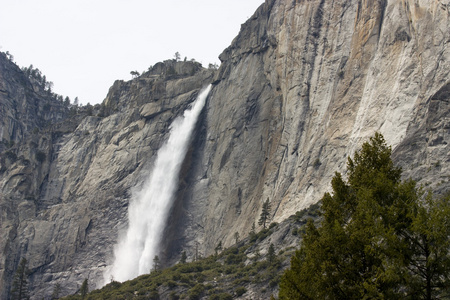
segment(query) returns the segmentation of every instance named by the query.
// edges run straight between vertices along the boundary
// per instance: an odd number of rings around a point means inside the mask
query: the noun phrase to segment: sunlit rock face
[[[102,106],[91,116],[80,114],[74,117],[67,109],[40,94],[14,65],[0,56],[0,119],[2,139],[16,143],[1,146],[0,195],[1,218],[0,229],[0,288],[3,298],[7,297],[13,273],[21,257],[27,257],[31,269],[30,286],[36,298],[48,297],[56,284],[60,282],[64,294],[74,293],[86,277],[92,287],[101,280],[105,267],[111,263],[119,232],[126,229],[128,204],[132,194],[140,188],[154,161],[156,153],[166,139],[170,123],[193,102],[201,88],[212,82],[213,86],[197,125],[180,173],[175,202],[164,233],[161,256],[163,264],[175,263],[184,249],[191,258],[197,249],[202,255],[212,254],[219,241],[231,245],[235,231],[246,237],[253,222],[257,223],[263,201],[271,200],[272,220],[280,221],[296,211],[318,201],[325,192],[335,171],[344,171],[348,157],[376,131],[380,131],[394,150],[394,161],[403,168],[405,174],[441,193],[449,189],[449,157],[450,31],[450,1],[318,1],[267,0],[241,28],[241,32],[221,55],[222,64],[218,71],[203,69],[198,63],[167,61],[156,65],[148,72],[133,80],[114,82]]]

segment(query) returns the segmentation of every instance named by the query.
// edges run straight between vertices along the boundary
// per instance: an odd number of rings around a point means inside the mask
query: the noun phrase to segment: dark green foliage
[[[252,242],[256,241],[257,238],[256,233],[256,227],[254,221],[252,224],[251,231],[249,232],[249,236],[250,242]]]
[[[82,284],[80,290],[80,294],[83,299],[85,298],[89,291],[88,282],[88,281],[89,280],[85,279]]]
[[[235,290],[236,296],[240,297],[241,296],[248,291],[247,290],[245,287],[239,286],[241,287],[239,287]]]
[[[268,221],[270,217],[270,214],[271,206],[268,198],[263,204],[262,209],[258,223],[259,225],[263,225],[264,230],[266,228],[266,224]]]
[[[318,157],[314,162],[313,165],[313,167],[317,169],[318,168],[320,167],[321,163]]]
[[[159,300],[160,298],[158,291],[155,289],[151,291],[149,295],[148,299],[155,300]],[[144,289],[142,294],[144,295],[146,294],[145,289]]]
[[[168,285],[169,289],[173,289],[178,285],[176,281],[170,280],[167,282],[167,287]]]
[[[271,243],[269,247],[269,249],[267,255],[267,260],[271,265],[274,261],[275,263],[276,258],[275,249],[274,245]]]
[[[271,222],[273,223],[270,223],[269,228],[269,230],[277,226],[279,224],[275,222]]]
[[[182,264],[186,263],[187,256],[185,251],[182,251],[181,256],[180,263]]]
[[[205,289],[204,285],[202,284],[196,284],[193,288],[188,291],[188,295],[190,300],[196,300],[200,299]]]
[[[236,244],[239,242],[240,237],[239,232],[235,232],[234,235],[235,240]]]
[[[409,273],[405,273],[409,295],[418,295],[422,299],[450,298],[450,256],[449,252],[450,246],[450,193],[438,199],[433,199],[431,193],[425,198],[425,202],[419,204],[415,209],[417,209],[416,213],[412,215],[412,225],[396,239],[392,242],[396,247],[395,251],[401,251],[405,254],[403,259],[392,267],[393,272],[398,269],[409,270]],[[403,243],[406,239],[407,243]]]
[[[210,296],[209,299],[212,300],[232,300],[233,298],[231,294],[227,293],[218,293],[220,294],[215,294]]]
[[[14,300],[29,299],[28,288],[28,279],[29,271],[27,267],[27,260],[24,258],[22,258],[17,269],[13,279],[12,287],[11,292],[11,299]]]
[[[226,257],[226,261],[225,259],[226,264],[233,265],[238,264],[243,261],[245,254],[237,254],[231,253]]]
[[[61,294],[61,286],[58,282],[54,287],[51,297],[51,299],[59,299]]]
[[[268,228],[264,229],[259,232],[258,232],[256,236],[258,241],[262,241],[271,234],[271,232]]]
[[[294,221],[302,224],[306,224],[306,220],[309,218],[315,218],[319,216],[321,202],[318,202],[300,211],[298,211],[293,215],[288,218],[295,220]]]
[[[420,200],[422,194],[413,181],[400,182],[401,170],[393,165],[391,158],[391,148],[387,146],[381,134],[377,133],[348,162],[348,182],[344,181],[340,173],[336,173],[332,181],[333,195],[326,193],[321,200],[321,213],[323,217],[321,226],[316,227],[310,218],[307,223],[302,246],[291,259],[291,268],[286,271],[281,279],[279,298],[284,299],[435,299],[444,290],[449,288],[450,262],[449,264],[450,212],[449,198],[433,201],[430,195],[425,202]]]

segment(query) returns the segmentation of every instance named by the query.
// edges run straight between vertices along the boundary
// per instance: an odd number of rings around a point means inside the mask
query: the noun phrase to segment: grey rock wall
[[[220,240],[224,240],[226,245],[232,244],[234,231],[246,236],[253,222],[257,223],[263,201],[270,199],[273,210],[272,220],[281,221],[294,212],[316,202],[330,186],[330,181],[335,171],[343,171],[349,156],[376,131],[380,131],[394,150],[396,162],[403,167],[405,174],[440,193],[449,190],[449,120],[450,48],[449,2],[443,1],[303,1],[267,0],[242,27],[240,33],[221,55],[222,64],[215,79],[204,122],[206,130],[204,146],[199,154],[198,169],[188,197],[191,227],[184,234],[188,241],[201,241],[205,253],[210,254]]]
[[[57,283],[61,284],[64,294],[75,293],[86,277],[92,288],[101,279],[104,268],[112,262],[113,249],[120,231],[126,228],[128,202],[149,171],[157,151],[167,136],[169,123],[193,101],[201,88],[210,82],[214,83],[183,165],[175,204],[166,229],[161,258],[165,264],[175,263],[184,249],[192,258],[197,247],[202,255],[211,254],[220,240],[226,247],[233,243],[235,231],[243,238],[258,220],[263,201],[270,199],[272,206],[272,221],[281,221],[298,210],[318,201],[329,186],[334,172],[344,170],[349,156],[376,131],[380,131],[394,148],[394,161],[403,167],[405,177],[411,177],[441,193],[449,190],[449,135],[450,59],[449,2],[444,0],[406,1],[369,0],[333,1],[317,0],[305,1],[267,0],[241,28],[240,33],[220,56],[222,64],[217,72],[203,69],[197,63],[168,61],[156,65],[148,72],[128,82],[115,81],[102,105],[99,115],[68,118],[67,111],[50,101],[50,113],[42,107],[46,102],[17,68],[0,59],[0,120],[2,137],[16,142],[12,149],[1,145],[0,198],[1,217],[0,282],[3,299],[7,295],[13,273],[21,257],[27,257],[32,274],[29,281],[35,298],[48,297]],[[37,151],[45,153],[45,159],[37,160]],[[35,127],[40,129],[34,136],[31,132]]]

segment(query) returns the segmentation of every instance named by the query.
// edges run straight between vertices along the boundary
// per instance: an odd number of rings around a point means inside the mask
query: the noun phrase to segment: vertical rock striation
[[[450,6],[448,1],[390,1],[383,0],[351,1],[303,1],[267,0],[245,24],[230,46],[220,56],[222,64],[215,79],[204,125],[206,135],[203,147],[198,154],[198,167],[189,190],[190,226],[185,235],[188,241],[201,241],[205,254],[210,254],[219,241],[224,240],[226,245],[232,244],[234,231],[246,236],[253,222],[257,223],[263,202],[267,199],[271,201],[273,210],[272,221],[280,221],[296,211],[318,201],[329,186],[331,178],[336,170],[343,170],[350,155],[376,131],[380,131],[394,148],[396,162],[404,168],[405,174],[424,184],[430,184],[438,192],[448,190],[449,128],[450,34]]]
[[[14,271],[22,256],[27,258],[31,271],[30,284],[34,298],[48,297],[56,283],[61,283],[63,294],[75,293],[86,277],[91,287],[100,280],[105,266],[112,262],[112,252],[120,231],[125,229],[128,203],[134,187],[139,187],[167,134],[169,125],[195,98],[199,90],[210,81],[214,84],[182,167],[176,201],[164,234],[162,261],[167,264],[175,262],[183,249],[192,257],[197,249],[203,255],[211,254],[220,240],[227,246],[232,244],[234,232],[246,237],[253,222],[257,223],[263,202],[269,198],[272,209],[271,221],[280,221],[296,211],[318,201],[327,189],[334,172],[344,170],[348,158],[374,131],[380,131],[394,148],[394,160],[402,166],[405,174],[441,193],[449,190],[449,147],[450,120],[449,111],[450,85],[450,2],[446,0],[348,0],[267,0],[242,27],[240,33],[220,56],[222,64],[217,72],[203,69],[198,63],[168,61],[155,65],[150,71],[131,81],[116,81],[95,116],[79,114],[70,119],[68,110],[35,88],[16,66],[0,55],[0,136],[5,142],[0,147],[0,209],[0,283],[1,297],[6,298]]]

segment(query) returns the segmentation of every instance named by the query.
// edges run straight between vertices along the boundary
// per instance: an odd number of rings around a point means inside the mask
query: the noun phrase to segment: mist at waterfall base
[[[178,178],[182,162],[185,157],[191,135],[199,115],[204,105],[212,85],[208,87],[199,93],[191,108],[185,111],[183,116],[176,118],[170,126],[169,138],[158,151],[156,160],[150,175],[145,181],[141,190],[131,199],[128,211],[128,228],[125,235],[120,236],[114,252],[115,258],[113,265],[105,271],[103,285],[108,283],[113,279],[117,281],[125,281],[150,272],[154,258],[158,253],[159,247],[166,221],[174,200],[174,193],[178,184]]]

